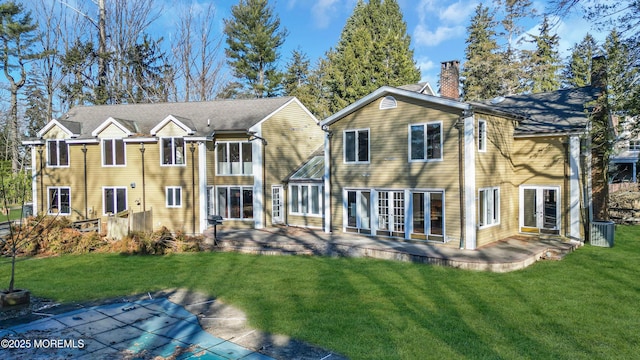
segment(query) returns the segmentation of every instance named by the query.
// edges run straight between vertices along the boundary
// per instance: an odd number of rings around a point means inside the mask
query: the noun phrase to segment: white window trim
[[[106,215],[110,214],[106,212],[105,191],[107,189],[114,189],[112,190],[124,189],[125,191],[125,210],[129,209],[128,208],[128,194],[127,187],[125,186],[103,186],[102,189],[102,212],[104,216],[108,216]],[[115,198],[117,201],[117,193],[116,191]]]
[[[165,189],[165,206],[168,208],[182,208],[183,196],[183,194],[182,187],[178,186],[166,186]],[[169,205],[169,190],[173,190],[173,205]],[[176,190],[179,190],[180,194],[179,201],[180,199],[179,204],[176,204]]]
[[[411,202],[411,210],[409,215],[411,224],[411,234],[420,235],[424,235],[436,237],[441,237],[445,240],[446,232],[446,198],[444,189],[411,189],[410,193],[410,197],[409,201]],[[420,233],[416,232],[413,226],[413,220],[415,205],[413,202],[413,195],[416,193],[429,194],[428,199],[425,199],[425,214],[429,214],[425,217],[425,221],[426,229],[424,233]],[[431,226],[431,195],[436,193],[441,194],[442,198],[442,234],[433,234]]]
[[[478,189],[478,228],[483,229],[499,225],[501,220],[500,211],[501,207],[500,205],[501,201],[500,196],[500,187],[485,187]],[[488,219],[486,216],[487,204],[488,206],[490,200],[492,204],[497,204],[497,209],[495,208],[493,209],[494,219]],[[485,204],[480,201],[480,196],[481,192],[488,192],[492,196],[486,196],[486,194],[484,198]],[[485,217],[485,224],[480,226],[480,213],[484,211]],[[497,189],[497,203],[494,196],[494,195]]]
[[[628,150],[631,151],[637,152],[640,151],[640,140],[635,139],[633,140],[629,140],[628,143]]]
[[[165,167],[183,167],[187,166],[187,142],[184,137],[176,136],[174,137],[169,136],[165,137],[160,137],[158,142],[160,149],[160,166]],[[172,164],[163,164],[164,155],[163,140],[165,139],[172,139],[172,150],[175,145],[174,139],[182,139],[184,144],[183,157],[183,164],[175,164],[175,159],[173,156],[174,151],[172,151]]]
[[[104,138],[100,140],[101,146],[101,153],[102,167],[126,167],[127,165],[127,159],[126,144],[122,138]],[[111,141],[115,150],[115,141],[118,140],[122,140],[123,142],[123,150],[124,164],[115,164],[116,154],[114,150],[113,155],[113,159],[114,164],[110,165],[105,164],[105,152],[104,145],[105,141]]]
[[[69,143],[66,141],[69,139],[47,139],[46,142],[46,167],[53,168],[66,168],[70,167],[70,162],[71,157]],[[62,141],[64,141],[67,148],[67,165],[55,165],[51,165],[49,161],[50,157],[49,156],[49,143],[54,142],[56,142],[56,146],[58,149],[57,155],[58,164],[60,163],[60,158],[59,143]]]
[[[479,119],[478,122],[478,152],[486,153],[487,149],[487,124],[486,120]],[[481,129],[485,130],[481,132]]]
[[[384,97],[380,100],[379,107],[379,109],[382,110],[395,109],[397,106],[397,101],[393,96],[389,95]]]
[[[228,217],[230,218],[223,217],[224,219],[231,220],[236,220],[253,221],[255,218],[255,208],[251,218],[246,218],[242,217],[243,215],[244,203],[243,194],[244,190],[251,190],[253,196],[255,196],[254,188],[251,186],[249,186],[223,185],[225,186],[217,186],[215,191],[216,201],[216,213],[219,209],[218,198],[217,200],[218,194],[218,190],[222,188],[226,190],[227,201],[226,206],[229,211],[229,215],[231,213],[229,200],[230,198],[230,189],[235,188],[240,189],[240,218],[234,218]],[[222,215],[223,214],[217,214]]]
[[[314,217],[322,217],[324,212],[323,209],[323,184],[296,183],[290,184],[288,189],[289,193],[289,214],[292,215]],[[319,212],[316,214],[313,213],[311,208],[312,191],[310,190],[314,187],[318,187],[318,193],[317,197]],[[293,212],[293,203],[292,205],[293,195],[292,197],[293,192],[292,187],[297,186],[299,190],[298,197],[298,212]],[[306,213],[302,211],[302,187],[307,187],[307,211]]]
[[[362,128],[360,129],[347,129],[343,131],[343,164],[369,164],[371,160],[371,133],[370,128]],[[355,141],[356,145],[356,161],[347,161],[346,154],[346,148],[347,150],[346,142],[347,144],[346,137],[346,132],[356,132],[356,137]],[[357,160],[358,156],[358,145],[359,133],[364,131],[368,132],[367,133],[368,137],[367,147],[368,146],[367,152],[367,156],[368,160],[366,161],[361,161]]]
[[[357,229],[359,233],[363,229],[372,235],[375,230],[374,219],[374,209],[377,208],[373,204],[374,194],[375,190],[363,188],[343,188],[343,232],[345,232],[349,229]],[[362,209],[361,198],[361,192],[369,192],[369,228],[363,227],[362,223],[363,217],[359,210]],[[348,224],[349,212],[348,195],[349,192],[356,192],[356,227],[350,226]]]
[[[71,215],[72,209],[71,205],[72,201],[71,194],[71,188],[67,186],[49,186],[51,187],[47,187],[47,215],[53,215],[66,216]],[[51,212],[52,207],[50,195],[50,190],[53,189],[57,189],[58,191],[58,205],[59,203],[59,197],[60,199],[59,191],[65,189],[69,191],[69,212],[65,213],[61,212],[57,212],[55,213]]]
[[[253,143],[250,141],[220,141],[215,143],[215,152],[214,156],[215,158],[216,176],[253,176]],[[227,151],[227,156],[229,156],[229,147],[231,143],[235,143],[239,144],[239,148],[240,154],[239,154],[242,173],[238,174],[234,174],[230,173],[227,174],[221,173],[221,168],[220,163],[218,159],[218,145],[225,144]],[[252,164],[251,169],[249,174],[244,172],[245,165],[244,167],[245,162],[243,160],[243,144],[251,144],[252,152]]]
[[[407,139],[408,143],[408,161],[411,163],[438,162],[443,161],[444,157],[443,138],[443,121],[431,121],[433,122],[420,123],[408,124],[408,135]],[[427,158],[427,129],[428,125],[432,125],[435,124],[439,124],[440,132],[440,158]],[[412,150],[411,137],[411,126],[422,126],[424,133],[424,159],[412,159],[411,154]]]

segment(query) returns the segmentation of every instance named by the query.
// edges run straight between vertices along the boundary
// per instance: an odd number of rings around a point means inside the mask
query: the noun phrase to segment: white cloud
[[[438,45],[446,40],[460,36],[464,34],[467,29],[463,26],[455,26],[451,27],[447,26],[442,26],[438,27],[435,31],[431,31],[422,24],[418,24],[415,29],[413,35],[413,39],[417,45],[434,46]]]
[[[318,0],[311,9],[317,28],[326,28],[334,18],[338,18],[342,11],[346,11],[350,13],[356,0],[351,0],[347,1],[341,0]]]
[[[419,22],[415,27],[413,33],[413,38],[417,45],[435,46],[446,40],[464,35],[469,18],[477,5],[469,1],[456,1],[447,5],[433,0],[421,0],[416,9],[417,10]],[[428,24],[434,24],[438,26],[433,31]]]

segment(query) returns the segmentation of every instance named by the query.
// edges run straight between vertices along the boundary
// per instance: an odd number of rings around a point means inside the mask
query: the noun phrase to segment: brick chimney
[[[460,96],[459,89],[459,60],[452,60],[452,61],[441,62],[440,87],[440,96],[456,100],[459,100]]]
[[[591,73],[591,86],[598,88],[603,89],[607,86],[606,59],[605,56],[599,55],[601,56],[595,56],[592,58]]]

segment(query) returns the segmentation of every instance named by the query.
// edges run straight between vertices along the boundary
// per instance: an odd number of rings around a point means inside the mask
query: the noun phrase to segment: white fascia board
[[[157,125],[153,128],[151,129],[150,134],[155,136],[164,126],[170,122],[174,122],[174,123],[188,134],[190,135],[194,133],[195,131],[196,130],[190,128],[187,126],[182,122],[172,115],[169,115]]]
[[[381,97],[391,94],[439,105],[450,107],[461,110],[472,110],[472,106],[466,103],[431,95],[423,94],[414,91],[406,90],[388,86],[383,86],[371,93],[320,122],[320,126],[328,126],[346,116],[354,112]]]
[[[69,137],[73,137],[77,136],[77,134],[73,134],[73,132],[68,129],[57,120],[53,119],[47,123],[41,130],[36,133],[37,137],[42,138],[43,135],[48,131],[55,126],[57,126],[63,130]]]
[[[125,133],[126,136],[131,136],[132,134],[130,131],[115,119],[112,117],[110,117],[107,119],[96,128],[91,134],[92,136],[96,137],[105,129],[110,125],[114,125],[120,130]]]

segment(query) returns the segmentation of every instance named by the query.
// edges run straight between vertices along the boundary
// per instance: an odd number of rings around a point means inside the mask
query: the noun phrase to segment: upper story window
[[[64,167],[69,166],[69,149],[68,145],[65,140],[47,140],[47,163],[49,167]]]
[[[161,165],[185,165],[185,142],[183,138],[169,137],[171,138],[160,138],[161,148]]]
[[[392,109],[397,107],[397,103],[396,99],[392,96],[385,96],[380,102],[379,109],[383,110],[388,109]]]
[[[481,152],[486,152],[487,140],[487,128],[486,121],[484,120],[479,120],[478,123],[478,151]]]
[[[410,125],[410,136],[409,149],[410,161],[442,160],[442,122],[433,122],[431,123]]]
[[[345,163],[369,163],[369,129],[361,129],[359,130],[348,130],[344,131],[344,159]]]
[[[103,166],[126,166],[125,145],[123,139],[102,139],[103,157],[102,155],[103,162]]]
[[[629,143],[629,150],[632,151],[640,151],[640,140],[630,140]]]
[[[253,173],[252,150],[252,143],[248,142],[221,142],[216,145],[217,157],[217,175],[250,175]]]

